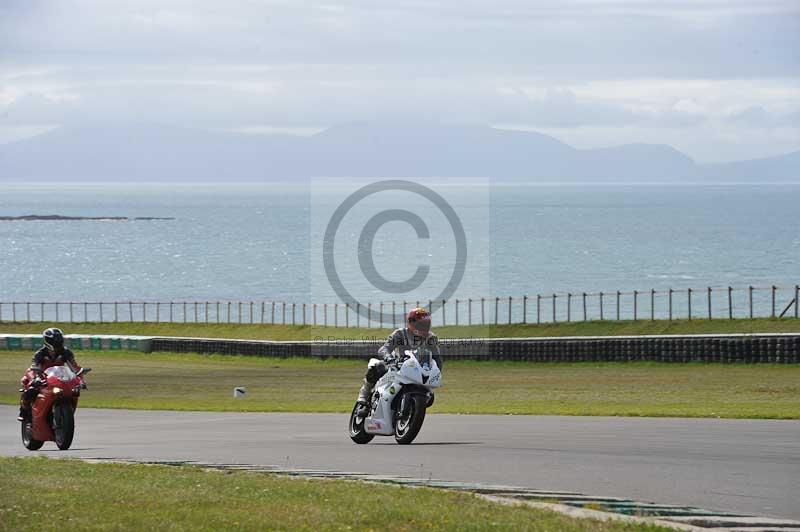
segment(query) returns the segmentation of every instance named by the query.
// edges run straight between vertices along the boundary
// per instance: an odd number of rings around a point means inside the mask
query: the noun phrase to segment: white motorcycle
[[[369,410],[365,418],[360,404],[356,403],[351,414],[349,428],[351,439],[358,444],[365,444],[371,441],[376,435],[387,436],[393,435],[398,444],[410,444],[417,436],[422,426],[427,408],[433,404],[434,398],[433,390],[441,386],[442,380],[441,372],[429,348],[421,347],[416,349],[404,351],[404,357],[388,364],[388,371],[375,385]]]

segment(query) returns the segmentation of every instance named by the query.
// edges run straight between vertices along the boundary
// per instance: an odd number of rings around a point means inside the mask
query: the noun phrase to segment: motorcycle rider
[[[77,374],[82,368],[76,361],[73,352],[64,346],[64,334],[59,328],[49,328],[42,332],[43,346],[34,353],[30,367],[21,379],[22,391],[20,399],[20,409],[18,417],[18,421],[23,421],[30,415],[31,400],[36,397],[37,389],[29,385],[37,378],[45,379],[44,370],[54,366],[66,365]],[[83,368],[84,373],[89,372],[90,368]]]
[[[413,348],[426,344],[430,349],[433,358],[441,370],[443,364],[439,350],[437,336],[430,331],[431,325],[431,315],[425,308],[414,308],[407,313],[407,327],[397,329],[391,333],[383,346],[379,349],[378,354],[383,360],[374,358],[370,360],[366,374],[358,396],[357,402],[362,405],[361,411],[366,411],[369,407],[373,390],[376,383],[388,370],[387,364],[396,361],[395,350],[402,346]]]

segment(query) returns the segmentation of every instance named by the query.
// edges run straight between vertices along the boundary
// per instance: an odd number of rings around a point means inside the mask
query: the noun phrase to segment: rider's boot
[[[29,417],[30,413],[30,412],[29,408],[24,406],[20,406],[19,413],[17,419],[18,421],[22,422]]]
[[[358,397],[357,402],[360,406],[358,413],[360,415],[366,415],[368,412],[370,401],[374,387],[374,383],[370,383],[367,379],[364,379]]]

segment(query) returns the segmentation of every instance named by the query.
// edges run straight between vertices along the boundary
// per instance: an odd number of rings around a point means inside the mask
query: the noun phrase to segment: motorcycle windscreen
[[[430,349],[426,347],[421,347],[416,351],[415,355],[420,365],[423,369],[427,369],[433,367],[433,357],[432,353]]]
[[[64,382],[68,382],[76,378],[76,374],[67,366],[54,366],[45,370],[45,374],[49,377],[54,377]]]

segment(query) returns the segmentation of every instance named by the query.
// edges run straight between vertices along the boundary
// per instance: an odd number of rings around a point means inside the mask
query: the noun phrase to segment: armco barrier
[[[442,354],[447,360],[496,360],[542,362],[603,361],[713,362],[730,363],[800,363],[800,333],[783,334],[692,335],[532,338],[466,339],[441,340]],[[272,357],[301,357],[363,359],[374,356],[382,342],[378,340],[287,342],[158,337],[152,339],[152,351],[231,354]]]
[[[129,350],[147,352],[152,352],[151,342],[153,337],[138,336],[95,335],[65,335],[65,345],[73,350]],[[42,336],[38,334],[0,334],[0,349],[15,350],[36,350],[42,346]]]
[[[492,360],[546,362],[602,361],[711,362],[728,363],[776,363],[793,364],[800,363],[800,333],[782,334],[678,335],[533,338],[441,339],[442,354],[448,360]],[[365,360],[375,355],[382,342],[378,339],[362,340],[328,340],[296,342],[164,337],[94,335],[67,335],[68,346],[76,350],[136,350],[146,352],[171,352],[242,355],[285,358],[290,357],[338,358]],[[0,349],[33,350],[41,346],[41,337],[37,335],[0,334]]]

